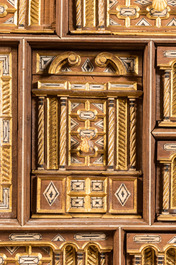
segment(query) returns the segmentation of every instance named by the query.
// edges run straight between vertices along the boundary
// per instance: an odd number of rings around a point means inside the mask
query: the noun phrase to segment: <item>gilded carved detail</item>
[[[71,9],[76,19],[76,25],[74,25],[74,19],[71,32],[75,34],[83,34],[87,33],[98,34],[114,34],[123,35],[129,33],[133,35],[136,34],[143,35],[156,34],[155,29],[161,33],[159,34],[167,34],[164,32],[172,26],[171,32],[175,35],[175,31],[174,27],[176,26],[175,19],[175,1],[159,0],[148,1],[146,0],[143,1],[139,0],[133,1],[129,0],[123,1],[112,1],[96,0],[84,0],[81,5],[81,6],[76,3],[76,9]],[[82,20],[79,19],[79,28],[77,22],[81,12]],[[97,6],[97,12],[95,12],[95,6]]]
[[[120,170],[126,170],[127,168],[127,100],[125,99],[118,99],[117,102],[117,124],[118,128],[117,133],[117,168]]]
[[[115,133],[115,109],[114,105],[115,103],[113,98],[110,98],[109,101],[109,113],[108,130],[108,167],[109,169],[113,169],[114,165],[114,153],[115,147],[114,149]]]
[[[37,63],[36,72],[39,77],[38,82],[38,88],[32,88],[34,98],[46,98],[43,108],[44,126],[44,133],[47,143],[44,149],[45,155],[44,171],[40,171],[35,167],[36,163],[34,159],[32,175],[37,181],[37,210],[34,209],[32,216],[37,217],[48,213],[52,214],[56,213],[58,218],[91,217],[116,218],[127,213],[138,216],[137,194],[138,184],[138,178],[142,173],[136,170],[136,154],[138,139],[136,139],[136,125],[137,99],[144,93],[138,87],[136,79],[132,74],[138,75],[138,56],[129,57],[125,54],[104,52],[58,52],[37,53]],[[64,193],[64,182],[68,184]],[[101,263],[105,262],[102,254]],[[126,141],[129,135],[131,141]],[[48,179],[47,174],[52,174]]]
[[[40,97],[38,101],[38,168],[44,168],[44,97]]]
[[[48,152],[47,159],[48,159],[47,164],[47,168],[50,169],[58,169],[58,103],[57,98],[47,98],[47,112],[48,110],[47,119],[47,128],[48,132],[47,141],[47,154]]]
[[[30,6],[29,11],[30,9],[30,25],[40,25],[40,16],[41,16],[40,14],[41,10],[40,12],[41,8],[41,4],[40,0],[30,0],[29,4]]]
[[[0,103],[1,106],[0,111],[0,126],[1,130],[0,134],[0,175],[1,173],[0,183],[1,187],[0,192],[0,212],[11,212],[12,208],[11,204],[12,202],[12,145],[12,107],[12,92],[11,69],[11,54],[1,54],[0,59],[1,89],[0,87],[1,92]]]
[[[136,100],[134,99],[130,99],[130,169],[135,169],[136,167]]]

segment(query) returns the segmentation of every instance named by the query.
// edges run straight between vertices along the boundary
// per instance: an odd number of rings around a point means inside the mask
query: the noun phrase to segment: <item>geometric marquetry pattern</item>
[[[160,1],[164,3],[162,7],[157,9],[157,4],[159,1],[144,0],[128,1],[129,0],[123,1],[110,0],[106,5],[106,1],[97,1],[96,5],[95,2],[91,0],[86,0],[82,2],[78,0],[76,2],[72,0],[73,5],[72,10],[74,17],[72,24],[72,33],[77,34],[82,34],[89,33],[96,34],[101,33],[108,34],[106,33],[123,34],[124,30],[133,34],[141,34],[145,32],[152,34],[155,34],[155,30],[160,31],[161,34],[164,34],[166,30],[170,30],[176,33],[174,28],[176,25],[175,17],[176,13],[175,10],[176,0],[166,1]],[[152,1],[154,4],[156,1],[156,6],[152,5]],[[99,10],[96,13],[96,7]]]
[[[11,196],[12,188],[11,184],[12,180],[12,138],[11,140],[12,134],[12,99],[11,92],[12,94],[11,73],[11,54],[0,54],[0,71],[1,75],[0,77],[1,81],[0,92],[0,211],[4,211],[9,212],[11,211],[11,200],[12,200]]]
[[[107,179],[103,178],[104,179],[94,178],[68,178],[67,183],[67,211],[71,213],[78,212],[105,212],[107,207],[106,203],[107,191],[106,193],[107,187]]]
[[[70,100],[69,103],[69,165],[75,167],[86,167],[93,166],[96,168],[105,165],[105,159],[106,152],[105,148],[106,144],[106,102],[103,100],[81,100]]]

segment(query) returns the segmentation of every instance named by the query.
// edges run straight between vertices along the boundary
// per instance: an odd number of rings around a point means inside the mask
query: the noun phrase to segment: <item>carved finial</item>
[[[167,7],[167,0],[153,0],[152,4],[152,8],[155,9],[155,10],[160,12],[166,9]]]

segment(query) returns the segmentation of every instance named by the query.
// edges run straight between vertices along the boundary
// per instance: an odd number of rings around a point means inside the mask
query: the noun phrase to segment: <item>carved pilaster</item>
[[[82,27],[82,1],[80,0],[76,0],[76,29],[81,29]]]
[[[124,99],[119,98],[118,100],[117,98],[117,169],[120,170],[126,170],[127,168],[127,99],[122,98]]]
[[[40,25],[40,9],[41,5],[40,0],[30,0],[30,23],[28,24],[33,25]]]
[[[38,100],[38,169],[43,169],[44,167],[44,97],[39,97]]]
[[[58,127],[59,129],[58,122],[58,103],[57,98],[47,98],[47,168],[50,169],[58,169]]]
[[[95,1],[93,0],[84,0],[84,12],[85,10],[84,17],[84,26],[87,27],[94,27],[95,25]]]
[[[98,0],[98,25],[99,29],[104,29],[105,27],[105,1],[103,0]]]
[[[131,170],[135,170],[136,168],[136,99],[131,99],[129,100],[130,112],[130,168]]]
[[[19,0],[19,27],[24,28],[26,23],[26,13],[27,1],[25,0]]]
[[[171,83],[171,70],[165,70],[164,79],[164,85],[163,102],[163,112],[164,120],[167,120],[167,122],[170,118],[170,99]]]
[[[108,105],[109,111],[109,120],[108,137],[108,169],[111,170],[113,169],[114,165],[114,150],[115,152],[114,145],[115,129],[115,113],[114,104],[114,100],[113,98],[109,98],[109,107]]]
[[[65,170],[66,164],[66,126],[67,114],[67,110],[66,106],[67,102],[67,98],[63,97],[61,97],[61,109],[60,126],[60,170]]]
[[[170,183],[169,185],[170,181],[170,164],[163,164],[163,211],[164,213],[168,212],[169,208],[169,189],[170,191],[169,187]]]

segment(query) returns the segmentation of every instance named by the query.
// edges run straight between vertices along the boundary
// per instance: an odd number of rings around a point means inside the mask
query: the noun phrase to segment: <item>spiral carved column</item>
[[[171,83],[171,71],[169,70],[165,70],[164,79],[164,87],[163,104],[163,112],[164,120],[169,120],[170,116],[170,99]]]
[[[99,29],[104,29],[105,25],[105,4],[104,0],[99,0],[98,3],[98,25]]]
[[[60,170],[65,170],[66,164],[66,126],[67,114],[67,110],[66,106],[67,98],[63,97],[61,97],[61,109],[60,126]]]
[[[19,26],[19,27],[24,28],[26,23],[26,15],[27,1],[25,0],[20,0],[19,3],[19,24],[18,22]]]
[[[114,129],[115,125],[115,115],[114,111],[115,113],[114,106],[114,100],[115,99],[111,98],[109,100],[109,121],[108,138],[108,168],[109,170],[113,170],[114,164],[114,147],[115,127]]]
[[[44,97],[39,97],[38,100],[38,169],[43,169],[44,167]]]
[[[168,212],[169,208],[169,191],[170,175],[170,164],[164,164],[163,167],[163,212]]]
[[[136,99],[131,99],[129,100],[130,112],[130,168],[131,170],[135,170],[136,168]]]
[[[82,1],[80,0],[76,0],[76,29],[81,29],[82,27]]]

